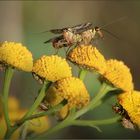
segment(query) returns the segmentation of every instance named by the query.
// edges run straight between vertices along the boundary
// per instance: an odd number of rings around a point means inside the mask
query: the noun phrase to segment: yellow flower
[[[32,72],[36,75],[42,78],[43,79],[44,79],[54,82],[58,80],[63,78],[70,77],[72,75],[71,68],[68,64],[65,59],[63,59],[60,57],[56,55],[49,56],[45,56],[45,55],[43,56],[34,63],[33,70]]]
[[[131,91],[120,94],[118,97],[119,102],[126,111],[127,112],[129,117],[130,117],[130,120],[140,128],[140,91],[134,91],[136,90],[132,91]]]
[[[9,115],[12,126],[13,125],[24,116],[27,111],[26,109],[22,109],[20,108],[18,100],[14,97],[10,97],[8,101],[9,111]],[[28,130],[28,132],[32,131],[36,133],[40,133],[46,131],[49,127],[50,123],[49,125],[49,120],[47,116],[45,116],[43,117],[37,118],[29,121],[27,130]],[[0,140],[1,139],[3,138],[6,131],[6,125],[3,114],[2,115],[0,118],[0,127],[1,129],[2,127],[2,131],[0,128]],[[17,129],[12,136],[11,140],[12,139],[19,139],[20,133],[20,129]],[[0,110],[2,107],[3,106],[0,106]]]
[[[28,131],[31,131],[37,133],[41,133],[45,131],[49,128],[49,120],[47,116],[43,117],[42,117],[31,120],[28,125]]]
[[[104,56],[96,49],[97,48],[91,45],[86,45],[88,46],[82,45],[80,46],[75,48],[71,51],[69,53],[67,57],[70,61],[76,64],[77,64],[77,65],[90,70],[96,70],[98,72],[102,74],[106,69],[106,64]]]
[[[1,117],[3,112],[2,103],[2,98],[0,96],[0,119]]]
[[[111,59],[106,62],[107,66],[106,72],[103,75],[104,79],[105,78],[112,84],[116,87],[124,91],[128,91],[133,90],[133,87],[132,76],[130,72],[130,69],[121,61]]]
[[[19,106],[19,102],[14,96],[10,96],[10,98],[8,98],[8,104],[10,113],[11,112],[17,110],[18,110],[20,105]]]
[[[25,47],[21,44],[20,43],[10,42],[5,42],[1,44],[0,49],[0,62],[4,64],[5,65],[9,65],[18,69],[25,71],[27,71],[27,72],[32,70],[33,62],[33,60],[31,52]]]
[[[47,130],[48,129],[50,124],[49,125],[49,120],[47,116],[42,117],[38,118],[28,121],[27,131],[30,132],[41,133]],[[10,118],[12,125],[25,115],[25,112],[26,114],[27,110],[21,110],[20,108],[20,110],[12,112],[9,112]],[[6,131],[6,124],[3,116],[1,119],[0,117],[0,128],[2,128],[2,130],[0,132],[0,139],[2,139],[3,138]],[[20,128],[16,130],[12,136],[12,139],[19,139],[20,133]]]
[[[65,105],[61,110],[57,112],[56,116],[57,116],[59,120],[63,120],[68,114],[69,110],[68,105]]]
[[[3,139],[4,136],[7,128],[6,129],[6,124],[4,118],[2,118],[4,117],[0,118],[0,139]],[[18,128],[12,135],[10,139],[13,140],[19,140],[20,132],[20,131]]]
[[[15,97],[11,96],[10,97],[9,99],[8,97],[8,108],[9,112],[12,112],[10,113],[17,111],[19,108],[19,103],[17,99]],[[0,117],[2,115],[3,111],[2,103],[2,99],[0,97]],[[17,115],[17,117],[18,117],[18,116]]]
[[[84,84],[80,79],[73,77],[67,77],[69,78],[62,79],[58,81],[51,86],[47,92],[46,96],[44,100],[44,104],[53,106],[58,104],[64,99],[68,101],[67,106],[64,106],[60,112],[59,111],[59,116],[61,116],[61,118],[67,117],[66,116],[69,110],[73,107],[80,108],[88,104],[90,97]]]

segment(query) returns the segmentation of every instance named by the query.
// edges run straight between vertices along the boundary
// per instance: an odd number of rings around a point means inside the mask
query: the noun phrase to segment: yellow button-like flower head
[[[129,91],[133,89],[133,87],[132,76],[128,67],[121,61],[111,59],[106,62],[107,66],[106,72],[105,72],[103,76],[112,84],[116,87],[124,91]]]
[[[63,118],[65,117],[69,109],[71,109],[73,107],[80,108],[88,104],[90,97],[83,82],[79,79],[74,77],[69,77],[60,80],[53,84],[48,91],[46,96],[44,100],[45,102],[45,104],[53,106],[59,104],[62,100],[66,99],[68,103],[64,106],[63,111],[62,109],[59,113],[59,117],[60,115],[62,119]]]
[[[45,55],[43,56],[34,63],[33,69],[33,73],[42,78],[43,79],[44,79],[54,82],[58,80],[63,78],[70,77],[72,75],[71,68],[68,64],[65,59],[63,59],[60,57],[56,55],[49,56],[45,56]]]
[[[126,92],[119,95],[118,98],[119,102],[128,114],[128,115],[130,118],[130,120],[140,128],[140,91],[133,91],[131,92]]]
[[[20,43],[9,42],[5,42],[0,45],[0,62],[6,65],[9,65],[18,69],[29,72],[30,71],[32,71],[33,61],[32,55],[30,51]]]
[[[96,49],[97,48],[91,45],[86,45],[88,46],[82,45],[78,47],[77,47],[70,51],[67,57],[70,61],[84,68],[86,68],[90,70],[95,70],[100,73],[103,74],[106,69],[106,65],[104,56]]]

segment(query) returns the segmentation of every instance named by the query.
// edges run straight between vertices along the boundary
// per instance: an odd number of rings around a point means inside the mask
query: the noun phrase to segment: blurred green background
[[[72,26],[78,24],[88,22],[92,22],[96,26],[103,26],[107,24],[110,24],[110,25],[103,27],[116,35],[120,38],[119,40],[108,34],[104,32],[104,40],[99,40],[97,44],[98,49],[103,53],[106,58],[115,58],[124,61],[130,68],[134,79],[135,89],[140,90],[140,79],[139,77],[140,73],[139,71],[140,63],[138,62],[140,59],[140,1],[138,0],[131,1],[129,0],[118,1],[112,0],[102,0],[100,1],[0,1],[0,41],[12,41],[21,42],[29,48],[33,54],[34,59],[38,58],[44,54],[50,55],[55,53],[55,51],[50,44],[44,44],[42,43],[53,36],[53,34],[49,33],[40,34],[39,32],[55,28],[60,28],[68,26]],[[140,132],[125,129],[119,124],[114,124],[107,126],[101,126],[102,133],[96,131],[95,129],[87,127],[70,127],[52,136],[52,138],[132,138],[140,138]],[[29,107],[32,103],[37,95],[37,91],[39,87],[38,83],[33,79],[31,74],[17,71],[14,76],[12,83],[11,90],[11,94],[16,96],[21,102],[23,107]],[[90,112],[83,117],[97,119],[103,119],[111,117],[115,115],[111,108],[112,105],[115,101],[115,97],[113,96],[108,100],[100,107],[94,111]],[[90,73],[89,72],[86,78],[85,83],[89,91],[92,96],[98,91],[100,85],[97,79],[97,76]],[[73,73],[76,77],[78,69],[71,64],[73,68]],[[65,52],[62,48],[58,54],[64,57]],[[4,74],[0,74],[0,85],[2,85],[3,75]],[[122,17],[126,17],[119,21],[111,23]]]

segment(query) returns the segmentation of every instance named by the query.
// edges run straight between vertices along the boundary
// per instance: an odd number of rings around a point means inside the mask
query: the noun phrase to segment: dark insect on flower
[[[41,103],[39,106],[39,109],[45,111],[47,111],[49,107],[48,108],[45,104]]]
[[[32,73],[32,74],[35,80],[36,80],[41,84],[43,84],[44,81],[45,80],[33,72]]]
[[[124,19],[126,17],[121,17],[121,18],[114,20],[111,22],[105,25],[98,27],[97,26],[93,27],[92,23],[88,22],[89,23],[80,24],[75,26],[62,28],[60,29],[53,29],[49,30],[49,32],[53,33],[56,34],[60,34],[60,35],[50,39],[44,42],[45,43],[53,42],[52,43],[53,47],[58,49],[64,47],[69,47],[69,48],[74,45],[76,46],[77,45],[81,44],[88,45],[92,44],[92,42],[100,38],[102,38],[104,37],[102,31],[104,31],[116,38],[120,40],[117,36],[105,29],[102,28],[105,27],[116,22]],[[44,31],[47,32],[48,32],[48,31]],[[98,37],[95,36],[97,35]],[[42,33],[44,33],[43,31]]]
[[[128,129],[135,130],[136,128],[136,126],[129,120],[131,119],[127,119],[124,117],[123,119],[122,117],[121,125],[122,123],[123,127]]]
[[[57,49],[64,47],[68,47],[69,45],[69,47],[73,44],[68,43],[64,38],[62,34],[61,36],[55,37],[51,39],[48,39],[50,40],[43,42],[46,43],[52,42],[53,47]]]
[[[80,44],[84,44],[86,45],[91,44],[91,43],[95,37],[96,33],[98,33],[98,34],[102,39],[103,37],[103,36],[102,32],[101,32],[99,27],[95,27],[95,28],[92,27],[92,23],[84,23],[86,24],[81,24],[71,27],[64,28],[60,29],[53,29],[49,31],[55,34],[61,34],[61,35],[48,40],[43,43],[47,43],[52,42],[53,46],[53,47],[58,49],[59,48],[66,47],[70,47],[75,44],[75,45]]]
[[[120,115],[124,115],[125,113],[125,111],[122,106],[118,103],[116,103],[116,104],[112,106],[112,108],[116,113]]]
[[[112,105],[112,109],[118,114],[122,116],[121,125],[122,123],[123,127],[134,130],[136,127],[130,119],[130,118],[127,113],[119,103],[116,103],[113,107]]]

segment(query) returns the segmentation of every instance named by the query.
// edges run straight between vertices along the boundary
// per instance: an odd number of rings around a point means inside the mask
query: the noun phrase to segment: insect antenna
[[[120,38],[113,33],[105,29],[100,29],[102,30],[109,34],[118,40],[122,40]]]
[[[127,16],[124,16],[119,18],[115,20],[113,20],[113,21],[102,26],[100,26],[100,29],[103,29],[101,28],[106,27],[114,23],[118,22],[127,18]]]
[[[103,28],[106,27],[112,24],[125,19],[128,17],[125,16],[123,17],[121,17],[115,20],[114,20],[111,22],[99,27],[95,27],[97,31],[98,30],[102,30],[109,34],[118,40],[120,40],[120,38],[113,33]]]
[[[43,34],[49,32],[53,33],[54,34],[62,34],[63,30],[65,30],[65,28],[61,29],[53,29],[39,32],[33,34]]]

